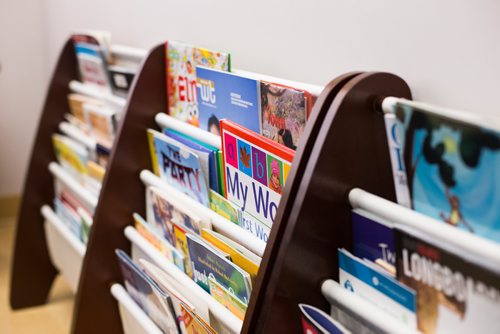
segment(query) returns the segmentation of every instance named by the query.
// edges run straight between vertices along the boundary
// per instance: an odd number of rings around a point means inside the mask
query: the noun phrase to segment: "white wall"
[[[45,26],[40,28],[38,19],[24,23],[46,32],[42,46],[38,40],[30,48],[32,53],[24,56],[33,61],[46,54],[45,73],[50,75],[62,45],[71,32],[78,28],[102,29],[112,31],[113,42],[148,48],[169,38],[194,43],[211,48],[229,50],[232,54],[234,67],[316,84],[324,84],[339,74],[354,70],[390,71],[403,77],[411,86],[415,99],[494,116],[499,116],[500,58],[500,1],[496,0],[309,0],[272,1],[268,0],[75,0],[45,0],[42,2],[32,1],[32,11],[39,9],[39,2],[44,4]],[[5,171],[4,152],[20,151],[18,161],[22,165],[28,152],[24,139],[13,148],[8,148],[5,139],[7,135],[1,132],[1,184],[8,180],[10,190],[19,189],[18,166]],[[37,112],[38,108],[26,110],[28,102],[39,106],[39,97],[46,89],[33,85],[33,95],[20,91],[11,93],[23,96],[32,96],[33,102],[25,101],[14,120],[7,120],[19,128],[21,115]],[[9,137],[13,138],[12,125],[0,125],[9,131]],[[32,75],[30,71],[29,78],[40,80],[41,74]],[[7,171],[17,176],[6,180]],[[0,97],[2,116],[6,110]],[[17,16],[6,15],[8,19],[17,19]],[[5,48],[2,42],[0,52]]]
[[[0,197],[14,195],[20,193],[29,156],[47,83],[46,70],[47,63],[43,16],[43,2],[28,0],[0,0],[0,144]]]

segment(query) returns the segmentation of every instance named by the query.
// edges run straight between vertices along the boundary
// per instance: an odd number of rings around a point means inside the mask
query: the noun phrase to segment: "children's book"
[[[73,177],[81,183],[84,184],[84,176],[88,173],[87,164],[89,160],[89,155],[85,146],[66,136],[57,134],[52,134],[52,141],[56,157],[61,166]]]
[[[173,307],[171,297],[162,290],[158,286],[153,280],[134,263],[126,253],[121,250],[116,250],[116,254],[118,258],[125,286],[128,292],[132,298],[164,333],[173,334],[179,334],[179,329]]]
[[[216,281],[214,277],[210,276],[209,275],[208,280],[209,290],[211,295],[216,301],[220,303],[229,310],[241,320],[244,320],[244,318],[248,305],[242,301],[229,290]]]
[[[313,306],[305,304],[299,304],[299,309],[301,313],[301,321],[304,334],[348,334],[352,333],[349,331],[337,321],[329,316],[328,314],[321,310]]]
[[[217,332],[206,322],[194,312],[187,307],[181,303],[180,306],[182,314],[183,320],[186,330],[186,334],[217,334]]]
[[[450,225],[500,243],[500,167],[500,131],[481,124],[468,123],[443,116],[443,114],[458,114],[458,112],[440,109],[436,107],[408,101],[396,102],[394,109],[402,135],[401,146],[403,150],[403,158],[413,209]]]
[[[78,207],[73,206],[65,197],[66,193],[61,196],[54,198],[54,207],[56,215],[57,215],[72,234],[81,240],[82,238],[81,232],[82,228],[81,222],[81,218],[77,210]]]
[[[251,286],[250,275],[239,267],[226,258],[218,251],[200,238],[187,233],[187,240],[193,272],[193,280],[206,291],[210,293],[208,282],[208,277],[212,276],[223,286],[228,290],[233,292],[239,299],[248,304],[251,292]]]
[[[87,125],[89,129],[90,133],[96,140],[99,144],[109,149],[111,149],[114,140],[116,128],[115,112],[107,107],[94,104],[87,104],[86,102],[83,106],[84,111]]]
[[[397,253],[397,279],[417,292],[417,307],[418,329],[425,333],[456,333],[489,332],[500,325],[500,281],[498,277],[498,265],[493,271],[466,259],[467,254],[456,254],[444,249],[445,245],[437,246],[438,242],[430,239],[423,240],[406,231],[395,229],[395,238]]]
[[[231,261],[245,271],[250,274],[253,283],[257,275],[257,274],[261,260],[261,258],[236,242],[214,231],[206,229],[203,229],[201,235],[204,240],[213,246],[222,251],[230,255]]]
[[[154,130],[148,129],[148,138],[152,159],[152,163],[155,174],[164,180],[173,187],[186,194],[209,208],[209,203],[208,186],[205,180],[199,157],[190,149],[171,138],[161,133]]]
[[[79,34],[74,34],[72,37],[78,64],[81,80],[82,82],[90,84],[105,90],[110,90],[110,84],[107,69],[109,42],[110,36],[103,32],[86,32]]]
[[[262,135],[289,148],[295,150],[298,144],[299,139],[305,128],[309,108],[307,100],[311,101],[311,94],[305,91],[270,82],[260,81],[260,103],[262,127]]]
[[[190,259],[189,248],[188,250],[187,233],[188,233],[185,229],[178,225],[174,223],[174,231],[175,245],[176,249],[184,255],[184,266],[186,275],[193,279],[193,272],[192,265]]]
[[[139,234],[142,236],[165,257],[169,262],[174,263],[177,267],[183,271],[185,271],[184,264],[185,258],[184,254],[175,248],[172,244],[168,242],[151,227],[141,216],[134,212],[133,216],[135,227]]]
[[[68,94],[68,99],[71,116],[72,114],[78,122],[71,121],[69,122],[75,125],[81,130],[88,134],[89,133],[89,129],[87,124],[87,120],[83,106],[88,103],[88,104],[92,104],[100,106],[104,105],[100,100],[94,99],[84,95],[75,93],[70,93],[72,94]]]
[[[228,119],[254,132],[261,133],[259,105],[260,101],[260,90],[259,81],[241,75],[198,66],[196,70],[199,100],[198,103],[199,110],[200,128],[220,136],[219,120]]]
[[[91,227],[93,223],[93,217],[84,209],[80,207],[78,209],[77,207],[77,212],[80,218],[81,226],[81,239],[86,245],[88,242],[88,240],[90,232]]]
[[[167,90],[167,98],[169,115],[191,124],[199,127],[197,88],[196,66],[200,65],[223,71],[230,71],[230,54],[228,53],[214,51],[175,41],[168,41],[165,46],[166,50]]]
[[[109,65],[108,69],[110,77],[111,87],[114,94],[117,95],[126,97],[127,94],[132,84],[134,78],[136,74],[137,70],[134,68],[116,65]]]
[[[210,209],[212,210],[224,218],[236,224],[239,224],[239,209],[233,204],[226,199],[226,198],[212,190],[210,192]]]
[[[247,222],[260,224],[261,228],[247,229],[262,240],[264,234],[268,234],[276,215],[279,203],[287,178],[294,155],[294,151],[228,120],[221,120],[221,127],[222,132],[225,191],[227,200],[241,209],[242,214],[250,216]]]
[[[351,211],[351,217],[353,245],[352,253],[357,257],[371,261],[379,265],[390,273],[395,275],[396,252],[394,244],[394,239],[393,224],[363,210],[357,209]]]
[[[108,162],[110,157],[111,151],[111,149],[102,145],[98,143],[96,145],[96,162],[101,166],[105,168],[106,168]]]
[[[416,328],[417,324],[417,318],[416,314],[417,304],[416,305],[417,298],[414,290],[399,282],[381,270],[377,270],[375,266],[370,266],[365,262],[343,249],[338,249],[339,271],[339,282],[341,286],[373,304],[395,319],[405,324],[411,328]]]

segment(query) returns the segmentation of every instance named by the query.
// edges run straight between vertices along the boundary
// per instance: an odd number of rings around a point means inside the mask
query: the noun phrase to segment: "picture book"
[[[80,207],[78,209],[77,207],[77,212],[80,218],[81,226],[81,239],[86,245],[88,242],[88,240],[90,232],[91,227],[93,223],[93,217],[87,211]]]
[[[78,122],[70,122],[86,133],[89,133],[87,122],[83,105],[87,103],[100,106],[104,105],[100,100],[94,99],[84,95],[75,93],[70,93],[72,94],[68,94],[68,100],[70,112]]]
[[[403,160],[406,171],[413,209],[450,225],[500,243],[500,168],[500,130],[487,128],[482,125],[467,123],[442,116],[438,108],[408,101],[396,103],[394,109],[402,133]]]
[[[117,126],[115,118],[115,112],[107,107],[94,104],[89,104],[85,103],[83,106],[84,111],[87,125],[89,129],[90,134],[94,137],[99,144],[109,149],[111,149],[114,140],[116,128]]]
[[[217,332],[206,322],[194,312],[187,307],[181,303],[180,306],[182,314],[183,320],[186,330],[186,334],[217,334]]]
[[[87,164],[89,160],[89,155],[87,149],[81,144],[64,135],[56,134],[52,134],[52,141],[56,157],[61,166],[72,176],[81,183],[84,184],[84,175],[88,173]]]
[[[260,223],[260,230],[269,231],[275,218],[280,200],[287,178],[294,155],[294,151],[228,120],[221,120],[223,158],[225,177],[224,176],[226,199],[241,209],[242,214],[247,214],[252,217],[249,221]],[[255,229],[250,232],[262,239],[262,233]]]
[[[262,129],[262,135],[291,149],[295,150],[298,144],[299,139],[305,128],[308,112],[308,97],[311,93],[271,82],[260,81],[260,102]]]
[[[239,224],[239,220],[238,215],[239,217],[238,209],[235,205],[228,201],[226,198],[212,190],[210,190],[210,209],[212,210],[224,218],[236,224]]]
[[[183,228],[176,224],[174,224],[174,228],[175,246],[184,256],[184,266],[186,275],[193,279],[193,271],[191,263],[187,240],[187,231]]]
[[[111,153],[111,149],[102,145],[98,143],[96,145],[96,162],[101,166],[105,168],[107,165]]]
[[[132,298],[151,319],[164,333],[173,334],[179,334],[179,330],[176,317],[173,308],[171,297],[158,287],[156,283],[134,263],[126,253],[121,250],[116,250],[116,254],[118,258],[125,286],[129,294]]]
[[[249,274],[253,283],[257,275],[261,259],[261,258],[236,242],[214,231],[206,229],[203,229],[201,235],[204,240],[213,246],[222,251],[230,255],[231,261]]]
[[[148,129],[148,139],[150,146],[153,167],[155,174],[172,186],[182,192],[206,206],[209,207],[208,185],[206,183],[199,157],[191,150],[182,145],[178,142],[155,130]]]
[[[81,80],[82,82],[90,84],[105,90],[110,90],[110,85],[107,70],[107,50],[108,46],[102,42],[108,42],[109,38],[99,38],[92,34],[75,34],[72,37],[78,64]]]
[[[184,264],[185,260],[185,257],[183,253],[176,249],[173,245],[168,242],[151,227],[141,216],[134,212],[133,216],[135,227],[139,234],[142,236],[155,248],[170,262],[175,264],[178,268],[185,272]]]
[[[56,214],[61,220],[71,233],[75,236],[80,240],[82,239],[81,230],[82,230],[81,219],[80,215],[78,213],[76,208],[68,203],[63,197],[54,197],[54,210]]]
[[[379,265],[390,273],[395,275],[396,252],[394,244],[394,240],[393,225],[363,210],[357,209],[351,211],[352,234],[353,242],[352,254],[360,258],[369,260]]]
[[[389,315],[405,324],[411,328],[416,328],[417,324],[416,310],[417,306],[416,301],[417,299],[415,291],[399,282],[385,273],[376,269],[375,267],[367,265],[364,261],[354,256],[345,250],[339,248],[338,252],[339,270],[339,282],[341,286],[359,296],[365,300],[375,305]]]
[[[247,304],[243,302],[237,297],[231,291],[227,289],[215,280],[214,277],[210,276],[208,278],[208,282],[210,294],[216,301],[220,303],[229,310],[241,320],[243,320],[248,306]]]
[[[193,233],[200,235],[203,225],[202,218],[190,209],[174,196],[168,196],[158,188],[154,187],[148,187],[146,190],[146,217],[148,222],[152,224],[152,227],[170,243],[175,246],[176,244],[176,240],[174,234],[174,223]]]
[[[219,120],[228,119],[248,129],[258,133],[261,133],[259,105],[260,90],[259,81],[242,75],[217,70],[198,66],[196,70],[199,101],[198,102],[200,128],[220,136]]]
[[[250,275],[227,259],[220,253],[200,238],[187,233],[187,240],[193,272],[193,280],[206,291],[210,293],[208,282],[208,277],[212,276],[223,286],[227,289],[232,291],[239,299],[248,304],[251,292],[251,288]]]
[[[397,253],[397,279],[417,292],[417,309],[418,329],[425,333],[456,333],[489,332],[493,328],[498,328],[500,316],[500,282],[498,278],[498,267],[495,272],[465,259],[466,254],[455,254],[444,249],[432,240],[422,240],[403,230],[395,229],[395,238]]]
[[[137,71],[135,68],[130,68],[125,66],[113,65],[108,66],[108,70],[110,77],[111,87],[114,94],[117,95],[126,97],[127,94],[132,84],[134,78]]]
[[[214,51],[175,41],[168,41],[165,46],[166,50],[166,67],[168,112],[171,116],[199,127],[197,88],[196,66],[200,65],[223,71],[230,71],[230,54],[222,52]]]
[[[301,322],[304,334],[350,334],[351,332],[346,329],[337,321],[332,318],[322,310],[310,305],[304,304],[298,304],[301,315]]]

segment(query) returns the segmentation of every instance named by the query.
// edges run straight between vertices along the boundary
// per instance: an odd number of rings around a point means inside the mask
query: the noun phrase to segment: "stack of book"
[[[244,318],[265,245],[274,221],[299,139],[303,131],[315,97],[302,87],[294,87],[293,83],[242,72],[231,72],[231,56],[227,53],[213,51],[169,40],[165,46],[168,114],[159,114],[156,119],[162,130],[148,129],[145,133],[149,147],[154,175],[150,171],[140,174],[154,182],[146,182],[146,219],[137,214],[133,215],[135,229],[162,257],[175,265],[175,271],[161,267],[147,254],[132,251],[132,259],[120,249],[117,253],[127,291],[161,330],[167,333],[194,333],[235,332],[218,316],[213,314],[210,305],[214,302],[223,306],[241,322]],[[210,297],[209,305],[192,290],[192,281]]]

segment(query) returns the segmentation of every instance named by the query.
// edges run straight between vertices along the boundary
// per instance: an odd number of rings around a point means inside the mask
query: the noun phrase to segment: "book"
[[[85,115],[87,125],[90,133],[96,140],[100,145],[105,147],[111,149],[114,140],[116,128],[117,126],[115,116],[115,112],[109,108],[104,106],[90,103],[84,103],[83,107]]]
[[[90,131],[87,124],[87,120],[83,106],[87,103],[96,105],[101,106],[105,104],[101,101],[84,95],[75,93],[70,93],[72,94],[68,94],[68,101],[71,115],[77,120],[75,121],[69,121],[74,125],[84,132],[88,134]]]
[[[152,159],[152,163],[155,174],[175,188],[208,207],[209,203],[208,186],[202,170],[199,157],[190,149],[171,138],[161,133],[154,130],[148,129],[148,138]]]
[[[206,322],[194,312],[187,307],[181,303],[180,305],[184,324],[186,329],[186,334],[217,334],[217,332]]]
[[[500,131],[480,124],[468,123],[443,116],[443,112],[437,107],[406,101],[395,103],[394,110],[402,135],[403,158],[413,209],[450,225],[500,243],[500,168]],[[451,114],[456,112],[447,110],[446,113]]]
[[[259,102],[260,104],[260,88],[258,80],[241,75],[203,67],[198,65],[196,69],[198,96],[199,96],[198,105],[199,112],[200,128],[220,136],[219,120],[228,119],[259,134],[261,131]]]
[[[230,261],[200,238],[187,233],[187,241],[193,272],[193,280],[206,291],[210,292],[208,281],[208,277],[213,276],[215,280],[228,290],[233,292],[239,299],[248,304],[251,292],[251,286],[250,275]]]
[[[351,332],[347,330],[344,326],[320,309],[310,305],[304,304],[299,304],[299,309],[301,313],[301,322],[304,334],[350,334]]]
[[[500,284],[498,267],[491,263],[491,269],[480,265],[466,258],[467,254],[458,254],[445,249],[446,244],[438,246],[436,241],[426,238],[425,240],[414,235],[412,231],[395,229],[395,240],[397,252],[397,279],[417,292],[417,309],[418,329],[425,333],[454,333],[491,332],[492,328],[498,328],[500,316]]]
[[[247,221],[261,225],[259,229],[266,231],[262,233],[256,228],[252,230],[246,228],[253,234],[262,239],[263,234],[268,234],[276,215],[279,203],[287,178],[294,155],[294,151],[228,120],[221,121],[225,190],[227,200],[241,209],[243,215],[248,215],[252,217]]]
[[[77,211],[77,212],[80,218],[81,232],[81,239],[86,245],[88,242],[88,240],[90,232],[91,227],[93,223],[93,217],[84,209],[78,206]]]
[[[181,270],[185,273],[184,261],[185,263],[185,258],[184,254],[174,247],[175,246],[168,242],[160,235],[137,213],[133,213],[134,225],[139,234],[142,236],[155,248],[170,262],[174,264]]]
[[[236,224],[239,224],[239,211],[237,207],[226,199],[226,198],[212,190],[210,190],[210,209],[218,214],[224,218]]]
[[[405,324],[410,328],[417,328],[417,319],[416,312],[417,306],[416,302],[417,298],[414,290],[399,282],[385,273],[366,263],[343,249],[338,249],[339,273],[339,282],[341,286],[371,303],[377,306],[395,319]]]
[[[208,278],[208,283],[210,295],[218,302],[220,303],[235,315],[241,320],[243,321],[248,305],[242,301],[229,290],[216,281],[214,277],[210,276]]]
[[[67,196],[70,194],[64,193],[62,195],[54,198],[54,207],[56,215],[60,218],[63,223],[73,235],[77,237],[79,240],[83,240],[81,232],[82,230],[81,216],[79,215],[77,210],[80,206],[76,206],[69,201]]]
[[[108,70],[110,78],[111,87],[114,94],[117,95],[126,97],[127,94],[131,86],[137,71],[135,68],[131,68],[126,66],[113,65],[108,66]]]
[[[116,254],[119,262],[125,286],[129,294],[132,298],[151,319],[164,333],[173,334],[178,334],[179,330],[170,295],[161,290],[155,282],[133,262],[127,254],[121,250],[116,250]]]
[[[378,264],[392,274],[395,274],[396,254],[394,239],[393,224],[363,210],[356,209],[351,211],[352,233],[353,243],[352,253],[357,257],[371,261]]]
[[[104,90],[109,91],[110,89],[109,77],[107,71],[107,67],[109,52],[109,45],[110,35],[104,32],[90,31],[74,34],[72,37],[78,64],[78,68],[80,73],[81,81],[87,83]]]
[[[184,266],[186,275],[193,279],[193,275],[194,276],[188,247],[187,236],[187,231],[183,228],[176,224],[174,224],[174,230],[175,246],[184,256]]]
[[[197,85],[196,66],[201,65],[216,69],[223,71],[230,71],[230,53],[214,51],[175,41],[167,41],[165,45],[166,62],[166,66],[168,113],[172,116],[195,126],[199,126],[198,111]]]
[[[260,81],[260,102],[262,129],[262,135],[289,148],[295,150],[298,144],[299,139],[305,128],[309,108],[308,101],[311,101],[311,94],[306,91],[297,89],[279,84],[264,81]]]
[[[68,173],[82,184],[86,183],[84,177],[88,172],[87,164],[89,160],[89,153],[84,145],[64,135],[56,134],[52,134],[52,142],[57,160],[60,164]]]

